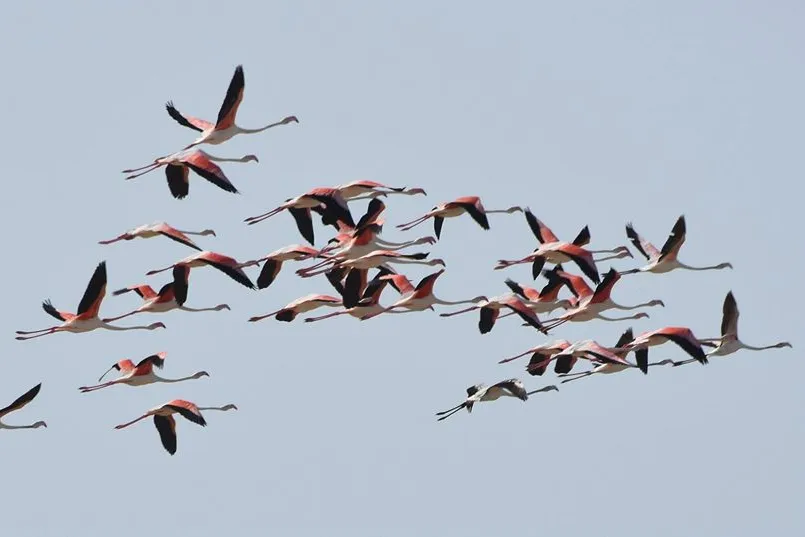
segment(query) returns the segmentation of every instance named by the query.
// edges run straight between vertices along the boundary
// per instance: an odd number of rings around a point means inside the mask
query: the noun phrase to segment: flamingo
[[[185,265],[189,268],[195,268],[207,266],[211,266],[224,273],[234,280],[242,285],[251,289],[255,288],[253,283],[242,269],[248,266],[257,265],[257,260],[241,263],[234,258],[210,251],[206,250],[190,256],[164,268],[147,271],[146,275],[154,275],[172,269],[177,265]]]
[[[479,384],[471,386],[466,390],[468,395],[464,402],[450,409],[436,413],[437,416],[442,416],[436,421],[441,421],[465,408],[470,414],[475,403],[487,401],[493,401],[503,397],[515,397],[523,401],[527,401],[529,396],[537,393],[551,391],[559,391],[555,385],[551,385],[529,392],[527,392],[521,380],[513,378],[504,380],[490,386]]]
[[[243,97],[245,79],[242,65],[238,65],[231,80],[224,100],[220,108],[217,119],[215,124],[194,117],[182,115],[174,106],[172,102],[165,103],[168,115],[181,125],[202,133],[196,140],[184,149],[188,149],[202,143],[215,145],[220,144],[240,134],[258,133],[273,127],[293,122],[298,123],[298,119],[294,116],[288,116],[280,121],[255,129],[244,129],[235,124],[236,116]]]
[[[530,208],[526,207],[523,212],[530,229],[540,244],[560,243],[561,242],[553,231],[539,219],[534,215]],[[574,239],[571,244],[582,247],[589,244],[591,237],[589,227],[585,226]]]
[[[621,274],[631,274],[641,272],[647,272],[659,274],[669,272],[676,269],[683,269],[699,271],[704,270],[718,270],[728,268],[733,268],[731,263],[726,262],[711,266],[701,267],[693,267],[680,262],[677,257],[686,237],[686,224],[684,215],[680,215],[661,250],[657,250],[657,248],[638,234],[631,223],[626,223],[626,234],[641,254],[648,260],[648,264],[642,267],[621,272]]]
[[[200,411],[215,410],[220,411],[237,410],[237,405],[229,404],[218,407],[199,407],[193,403],[185,400],[176,399],[151,409],[141,416],[129,422],[115,426],[115,429],[122,429],[150,416],[153,416],[153,420],[160,437],[161,442],[166,451],[172,455],[176,452],[177,447],[176,424],[172,414],[179,414],[186,419],[201,426],[206,426],[206,421]]]
[[[707,356],[726,356],[734,353],[742,349],[757,351],[786,347],[793,348],[790,342],[780,342],[775,344],[759,347],[747,345],[740,340],[738,336],[738,322],[740,313],[733,293],[730,290],[725,297],[722,308],[721,337],[708,340],[700,340],[700,343],[710,346],[713,341],[717,342],[714,348],[706,353]],[[682,361],[674,362],[673,365],[678,366],[696,361],[695,357]]]
[[[396,187],[391,187],[374,181],[366,180],[357,180],[351,182],[339,185],[334,187],[340,191],[343,197],[347,200],[353,201],[365,199],[374,199],[380,196],[385,196],[394,194],[411,196],[416,195],[427,195],[424,189],[420,188]]]
[[[622,348],[608,348],[591,339],[585,339],[572,344],[552,357],[557,361],[556,373],[565,374],[569,373],[576,361],[574,358],[582,358],[602,363],[608,363],[616,365],[618,370],[630,368],[638,368],[646,375],[648,364],[638,359],[637,364],[633,364],[624,359],[629,350]],[[564,362],[565,367],[560,367],[559,362]],[[626,335],[631,335],[629,330]],[[622,341],[626,338],[622,336]]]
[[[560,242],[543,243],[531,254],[519,260],[499,260],[493,270],[500,270],[516,264],[532,263],[532,274],[535,280],[540,273],[546,261],[555,264],[561,264],[573,261],[588,278],[597,284],[600,283],[600,276],[597,270],[593,254],[614,251],[622,248],[617,254],[601,258],[596,261],[602,261],[608,259],[632,256],[631,253],[621,247],[611,250],[598,250],[592,251],[572,243]]]
[[[561,339],[533,347],[524,352],[517,355],[500,360],[499,364],[507,363],[527,355],[532,355],[526,367],[526,371],[533,376],[542,376],[555,355],[560,352],[571,346],[571,342]],[[557,362],[556,368],[561,369],[568,366],[561,365]],[[576,358],[573,358],[570,367],[575,363]]]
[[[147,326],[140,326],[122,327],[111,325],[99,319],[98,314],[102,302],[106,292],[107,278],[106,262],[102,261],[95,269],[80,302],[76,314],[57,310],[48,299],[42,303],[44,311],[62,322],[61,325],[33,331],[17,331],[17,340],[28,340],[60,332],[82,333],[98,329],[103,329],[116,331],[133,330],[153,330],[166,327],[163,323],[157,322]]]
[[[274,251],[261,258],[256,260],[256,263],[265,262],[260,272],[256,281],[258,289],[264,289],[270,286],[279,274],[284,263],[288,261],[299,261],[308,259],[325,257],[319,250],[303,245],[297,244],[293,244]]]
[[[475,304],[489,299],[484,296],[479,296],[469,300],[457,301],[445,301],[436,297],[433,293],[434,284],[440,275],[444,273],[445,269],[441,269],[421,279],[415,288],[403,274],[392,274],[381,276],[381,278],[388,279],[400,292],[403,296],[393,304],[376,312],[363,316],[360,320],[367,320],[382,313],[386,313],[398,308],[403,308],[407,311],[422,311],[428,309],[433,309],[434,304],[447,305]]]
[[[314,322],[342,315],[349,315],[355,318],[360,318],[369,314],[381,311],[384,308],[378,303],[382,292],[386,286],[390,281],[381,277],[386,272],[382,270],[380,276],[377,276],[367,284],[362,294],[355,299],[350,297],[344,286],[340,284],[340,281],[331,281],[341,295],[343,303],[345,307],[344,309],[317,317],[306,317],[303,322]],[[387,313],[404,313],[400,310],[394,310]],[[348,305],[351,299],[355,302],[353,306]]]
[[[168,186],[173,197],[177,199],[183,199],[189,195],[189,170],[193,170],[198,175],[225,191],[236,194],[240,193],[226,176],[219,166],[214,162],[259,162],[255,155],[248,155],[238,158],[225,158],[213,156],[199,149],[189,152],[183,151],[155,159],[153,163],[142,167],[124,170],[123,173],[133,174],[126,177],[126,180],[134,179],[164,166]]]
[[[608,321],[618,321],[632,319],[649,318],[648,314],[644,312],[622,317],[608,317],[601,314],[601,312],[613,307],[620,309],[631,310],[639,307],[659,305],[664,307],[664,303],[659,300],[653,300],[644,304],[632,307],[619,306],[611,300],[610,295],[613,286],[620,279],[620,275],[613,269],[609,270],[594,291],[584,282],[582,278],[563,271],[549,271],[544,274],[549,278],[557,278],[568,286],[578,298],[576,305],[557,318],[545,322],[551,323],[548,329],[552,329],[568,321],[583,322],[595,319],[600,319]]]
[[[7,429],[11,430],[16,429],[33,429],[41,427],[48,427],[44,421],[38,421],[30,425],[18,426],[8,425],[2,422],[2,418],[13,412],[21,409],[31,402],[38,394],[41,388],[41,383],[39,383],[24,394],[16,399],[9,405],[4,408],[0,409],[0,430]]]
[[[320,294],[310,294],[291,302],[279,310],[266,314],[249,318],[248,322],[256,322],[269,317],[275,316],[277,321],[291,322],[301,313],[305,313],[321,307],[337,307],[342,305],[342,299],[331,296]]]
[[[130,292],[134,292],[144,299],[144,303],[136,309],[128,313],[103,320],[105,322],[112,322],[142,312],[161,313],[177,309],[190,312],[197,312],[231,310],[227,304],[220,304],[214,307],[200,308],[192,308],[184,306],[187,297],[190,268],[186,265],[178,264],[173,267],[173,280],[162,287],[158,293],[149,286],[144,284],[123,288],[113,292],[114,297]]]
[[[167,352],[159,352],[142,359],[136,365],[129,359],[123,359],[112,365],[98,380],[99,384],[108,373],[114,369],[123,373],[117,379],[93,386],[83,386],[78,389],[84,394],[118,384],[124,384],[130,386],[141,386],[154,383],[174,383],[198,379],[210,375],[205,371],[200,371],[192,375],[175,379],[168,379],[160,377],[154,373],[154,368],[163,368]]]
[[[417,264],[431,266],[439,265],[446,266],[445,260],[438,258],[430,260],[426,260],[429,254],[425,252],[410,254],[405,254],[390,250],[376,250],[357,258],[351,259],[347,258],[333,263],[336,267],[349,269],[366,270],[381,267],[388,267],[389,264]],[[309,268],[297,270],[297,274],[303,277],[310,277],[327,272],[332,269],[327,268],[314,271]]]
[[[677,326],[668,326],[658,329],[643,333],[630,342],[626,344],[623,348],[630,351],[635,351],[636,361],[642,367],[647,367],[648,355],[648,351],[649,347],[663,344],[669,341],[673,342],[697,361],[703,365],[708,363],[708,359],[703,349],[700,341],[696,337],[690,328]]]
[[[612,374],[632,368],[634,366],[612,361],[602,361],[591,370],[577,373],[563,373],[557,376],[564,377],[569,377],[561,382],[563,383],[597,374]],[[630,342],[633,338],[633,333],[632,328],[628,328],[620,337],[615,346],[616,350],[608,349],[620,358],[624,358],[628,351],[620,350],[623,346]],[[674,361],[666,359],[658,362],[646,364],[643,372],[647,374],[647,367],[672,364]]]
[[[164,222],[156,222],[156,223],[144,225],[131,229],[113,239],[99,241],[98,243],[102,245],[108,245],[123,240],[128,241],[137,238],[141,238],[145,239],[154,237],[163,236],[199,251],[202,250],[187,235],[209,236],[208,235],[216,236],[215,230],[210,229],[206,229],[202,231],[183,231],[175,228]]]
[[[441,231],[445,218],[457,217],[466,213],[481,226],[484,230],[489,230],[490,226],[487,217],[488,214],[497,213],[505,213],[510,214],[516,212],[522,212],[522,207],[514,206],[504,210],[486,210],[478,196],[467,196],[457,198],[449,202],[444,202],[436,206],[430,211],[424,215],[410,222],[398,225],[397,228],[404,230],[408,230],[426,221],[432,217],[434,221],[434,227],[436,238],[439,239]]]
[[[334,221],[343,220],[349,227],[354,227],[354,222],[346,201],[337,189],[320,187],[313,189],[294,198],[286,199],[284,203],[271,211],[266,213],[248,218],[244,220],[248,225],[256,224],[286,210],[291,214],[296,222],[299,232],[310,244],[314,244],[314,233],[312,224],[311,209],[323,206],[324,215]]]
[[[481,334],[489,333],[492,329],[502,309],[506,308],[518,315],[525,321],[525,324],[530,326],[547,335],[547,332],[535,313],[521,300],[513,294],[510,294],[483,301],[461,310],[439,314],[443,317],[448,317],[476,310],[480,310],[480,316],[478,327]]]

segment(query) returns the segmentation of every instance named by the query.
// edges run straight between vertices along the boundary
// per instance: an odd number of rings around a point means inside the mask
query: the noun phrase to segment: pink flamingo
[[[294,116],[288,116],[280,121],[255,129],[246,129],[235,125],[236,115],[243,97],[245,79],[242,65],[238,65],[231,80],[224,100],[219,110],[218,116],[215,124],[194,117],[182,115],[174,106],[172,102],[166,103],[166,108],[169,115],[182,126],[201,132],[200,137],[184,149],[188,149],[196,145],[205,143],[215,145],[220,144],[240,134],[258,133],[273,127],[293,122],[298,123],[298,119]]]
[[[147,312],[154,313],[162,313],[176,309],[191,312],[197,312],[231,310],[227,304],[220,304],[214,307],[200,308],[191,308],[184,305],[187,298],[190,268],[186,265],[178,264],[173,267],[173,280],[162,287],[158,293],[149,286],[144,284],[128,287],[114,291],[112,295],[117,296],[133,291],[145,301],[140,307],[128,313],[103,320],[105,322],[112,322],[139,313]]]
[[[256,322],[266,318],[274,316],[278,321],[289,322],[293,321],[300,313],[305,313],[321,307],[337,307],[342,305],[342,299],[331,296],[320,294],[310,294],[291,302],[279,310],[266,314],[249,318],[248,322]]]
[[[248,266],[257,265],[257,260],[241,263],[234,258],[210,251],[202,251],[166,267],[148,271],[145,275],[154,275],[164,271],[171,270],[177,265],[185,265],[189,268],[195,268],[207,266],[213,267],[227,275],[238,283],[251,289],[255,288],[253,283],[242,269]]]
[[[441,231],[445,218],[457,217],[463,214],[469,214],[472,219],[476,221],[481,228],[488,231],[490,228],[487,215],[495,213],[505,213],[509,214],[522,211],[521,207],[514,206],[504,210],[486,210],[478,196],[466,196],[457,198],[449,202],[444,202],[436,206],[430,211],[424,215],[410,222],[398,225],[397,228],[404,230],[409,230],[433,217],[435,234],[439,240]]]
[[[159,352],[142,359],[136,365],[129,359],[123,359],[112,365],[98,380],[99,384],[108,373],[114,369],[123,373],[117,379],[93,386],[85,386],[78,388],[83,394],[118,384],[122,384],[130,386],[141,386],[156,383],[174,383],[198,379],[210,375],[205,371],[200,371],[192,375],[176,379],[166,379],[155,374],[154,368],[163,368],[167,352]]]
[[[381,196],[385,196],[394,194],[403,195],[427,195],[424,189],[420,188],[396,187],[391,187],[374,181],[366,180],[357,180],[334,187],[339,190],[344,198],[351,201],[366,199],[373,199]]]
[[[261,262],[265,262],[256,281],[258,289],[264,289],[270,286],[279,274],[284,263],[288,261],[300,261],[315,258],[326,257],[318,250],[308,246],[297,244],[293,244],[274,251],[261,258],[256,260],[257,263]]]
[[[379,311],[363,316],[360,320],[367,320],[380,314],[389,312],[394,309],[403,308],[407,311],[422,311],[428,309],[433,309],[434,304],[447,305],[475,304],[479,302],[489,300],[484,296],[479,296],[469,300],[457,301],[446,301],[436,297],[433,293],[433,287],[438,277],[444,273],[443,269],[422,278],[415,288],[403,274],[391,274],[380,277],[390,280],[403,296],[393,304]]]
[[[191,235],[206,236],[210,235],[215,236],[215,231],[211,229],[196,232],[179,230],[164,222],[158,222],[156,223],[140,226],[127,231],[113,239],[99,241],[99,244],[106,245],[125,240],[126,241],[132,240],[136,238],[141,238],[145,239],[154,237],[163,236],[199,251],[202,250],[187,235]]]
[[[661,345],[669,341],[673,342],[702,365],[707,364],[708,360],[701,343],[695,336],[690,328],[677,326],[666,326],[666,327],[643,333],[627,344],[623,348],[626,350],[635,352],[636,360],[641,367],[647,367],[649,347],[654,346]]]
[[[165,450],[173,456],[177,449],[176,424],[172,414],[178,414],[197,425],[206,426],[206,420],[200,411],[213,410],[224,411],[237,410],[237,405],[229,404],[219,407],[199,407],[190,401],[175,399],[149,410],[141,416],[129,422],[115,426],[115,429],[122,429],[150,416],[153,416],[153,422],[160,436],[161,442]]]
[[[116,331],[133,330],[152,330],[166,327],[163,323],[159,322],[146,326],[121,327],[108,324],[97,317],[100,307],[106,292],[107,280],[106,262],[102,261],[95,269],[77,309],[76,313],[57,310],[48,299],[42,303],[43,311],[63,322],[60,325],[48,328],[32,331],[17,331],[17,340],[28,340],[60,332],[80,333],[100,329]]]
[[[199,149],[198,149],[191,152],[180,152],[155,159],[153,163],[139,168],[128,169],[122,171],[133,175],[126,176],[126,180],[134,179],[164,166],[169,189],[173,197],[177,199],[183,199],[189,195],[189,170],[193,170],[198,175],[225,191],[237,194],[239,192],[226,176],[219,166],[214,162],[258,162],[258,158],[254,155],[248,155],[238,158],[223,158],[213,156]]]
[[[686,237],[686,225],[684,215],[677,218],[677,220],[671,232],[661,250],[657,250],[657,248],[638,234],[631,223],[626,224],[626,234],[641,254],[648,260],[648,264],[642,267],[622,272],[620,274],[631,274],[641,272],[647,272],[660,274],[669,272],[676,269],[699,270],[716,270],[728,268],[732,269],[732,264],[727,262],[705,267],[693,267],[680,262],[677,257]]]
[[[523,301],[513,294],[509,294],[487,300],[483,300],[467,308],[453,312],[439,314],[443,317],[448,317],[476,310],[480,310],[480,315],[478,327],[481,334],[489,333],[492,329],[499,315],[501,310],[505,308],[520,316],[525,322],[525,324],[534,328],[545,334],[548,334],[537,316]]]

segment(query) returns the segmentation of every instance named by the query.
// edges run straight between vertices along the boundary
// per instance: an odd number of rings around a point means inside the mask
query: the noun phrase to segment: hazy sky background
[[[4,74],[0,95],[5,192],[1,203],[6,255],[0,407],[42,381],[40,397],[6,421],[22,425],[44,418],[48,429],[0,433],[3,461],[2,528],[15,536],[183,534],[296,535],[530,535],[709,536],[802,535],[805,438],[801,354],[802,246],[793,215],[802,210],[805,6],[798,2],[306,2],[160,2],[8,3],[0,20]],[[58,308],[73,311],[97,262],[108,261],[109,289],[101,314],[117,315],[139,304],[136,296],[111,297],[111,290],[146,281],[158,289],[171,275],[143,276],[194,252],[163,238],[101,246],[96,241],[162,219],[181,229],[215,228],[219,237],[199,237],[199,245],[245,260],[302,240],[287,213],[249,228],[242,221],[312,187],[333,185],[360,178],[426,188],[429,197],[388,198],[384,238],[395,241],[432,233],[432,224],[402,234],[393,227],[459,195],[480,195],[488,209],[526,204],[563,239],[589,224],[595,249],[624,245],[627,220],[659,247],[679,214],[687,216],[688,238],[679,257],[693,266],[732,261],[735,271],[625,276],[612,297],[626,305],[660,297],[668,305],[631,324],[637,333],[667,325],[688,325],[703,338],[718,335],[723,296],[732,288],[741,310],[740,335],[749,345],[791,341],[795,349],[738,354],[701,365],[592,377],[523,403],[508,398],[437,423],[433,413],[461,402],[467,386],[520,376],[531,390],[559,379],[529,377],[522,361],[500,366],[497,361],[547,339],[507,318],[488,335],[478,334],[476,314],[443,319],[433,312],[383,317],[364,323],[346,317],[314,324],[245,321],[310,292],[334,293],[324,278],[299,279],[288,264],[270,289],[252,293],[211,268],[192,270],[188,306],[201,307],[227,302],[233,311],[136,316],[119,324],[167,323],[166,331],[56,335],[28,342],[14,341],[12,332],[51,326],[39,303],[49,297]],[[237,123],[253,128],[295,113],[302,122],[204,148],[216,156],[259,155],[260,163],[223,165],[242,195],[230,195],[192,175],[190,197],[180,202],[169,195],[162,170],[127,183],[120,172],[192,142],[196,134],[170,120],[163,107],[169,99],[185,114],[214,120],[235,66],[244,64],[246,88]],[[501,293],[506,276],[531,284],[529,266],[493,272],[494,261],[528,254],[536,245],[521,215],[493,215],[488,233],[466,217],[448,220],[432,255],[449,263],[435,290],[447,301]],[[136,360],[162,350],[169,352],[162,376],[179,378],[204,368],[212,377],[175,385],[121,386],[85,395],[77,390],[124,356]],[[207,412],[208,428],[178,420],[178,454],[167,455],[150,420],[118,432],[113,426],[175,397],[207,406],[236,403],[239,412]],[[629,322],[564,325],[554,336],[613,344]],[[652,350],[652,359],[687,357],[671,345]],[[403,271],[418,282],[431,268],[412,267]],[[316,221],[317,245],[333,235]],[[620,270],[643,260],[613,261]]]

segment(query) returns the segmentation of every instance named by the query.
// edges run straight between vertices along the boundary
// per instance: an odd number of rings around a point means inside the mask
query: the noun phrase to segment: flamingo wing
[[[244,71],[242,65],[238,65],[230,82],[225,98],[220,108],[215,127],[218,130],[224,130],[234,126],[237,112],[240,104],[242,100],[245,83]]]
[[[190,269],[188,265],[181,263],[174,265],[172,270],[173,282],[173,286],[172,286],[174,298],[177,304],[181,306],[186,302],[188,291],[188,285]]]
[[[481,228],[488,231],[490,228],[489,222],[484,208],[479,199],[477,199],[473,202],[462,202],[456,201],[452,204],[462,207]]]
[[[548,227],[531,212],[528,207],[524,212],[529,227],[539,242],[543,244],[554,242],[559,242],[559,240],[549,227]]]
[[[132,291],[142,298],[146,300],[156,297],[157,293],[153,289],[151,286],[144,284],[140,285],[132,286],[113,291],[113,296],[118,296]]]
[[[106,293],[107,277],[106,262],[102,261],[96,268],[88,284],[77,310],[77,315],[87,315],[91,317],[96,317],[102,301]]]
[[[41,388],[41,382],[15,400],[9,405],[4,408],[0,409],[0,418],[11,412],[21,409],[33,400],[39,392]]]
[[[168,164],[165,168],[166,179],[172,196],[177,199],[184,199],[189,193],[189,181],[188,179],[189,171],[187,167],[180,165],[172,164]]]
[[[613,268],[611,268],[604,276],[603,280],[599,283],[594,292],[594,301],[604,301],[610,298],[611,291],[615,284],[620,278],[620,274]]]
[[[737,303],[731,290],[726,296],[722,308],[721,336],[725,336],[729,334],[733,335],[737,337],[737,333],[739,314]]]
[[[200,132],[208,130],[212,128],[213,124],[207,121],[193,117],[183,115],[174,107],[173,103],[169,101],[166,105],[166,109],[171,118],[172,118],[181,125]]]
[[[478,327],[481,334],[485,334],[491,331],[496,321],[499,316],[500,310],[496,308],[486,306],[481,308],[480,309]]]
[[[617,341],[615,345],[616,348],[620,348],[624,347],[634,340],[633,330],[631,327],[625,330]],[[622,352],[614,353],[624,358],[628,351],[626,351],[621,353]]]
[[[492,388],[497,388],[508,391],[509,393],[522,400],[527,400],[528,396],[526,390],[522,381],[515,378],[504,380],[493,385]]]
[[[355,223],[347,204],[342,195],[338,191],[334,191],[325,194],[313,193],[306,194],[315,200],[319,201],[325,205],[325,212],[332,216],[335,221],[342,221],[351,228],[355,229]]]
[[[373,198],[368,205],[365,213],[359,220],[355,228],[359,230],[369,224],[374,222],[386,208],[385,204],[378,198]]]
[[[435,283],[437,279],[445,270],[443,269],[436,272],[426,276],[421,279],[414,290],[415,293],[419,296],[426,296],[432,293]]]
[[[680,216],[676,222],[661,250],[660,256],[660,260],[667,258],[671,258],[676,255],[679,249],[685,241],[686,229],[686,225],[684,216]]]
[[[166,357],[166,352],[158,352],[160,353],[153,354],[144,358],[137,363],[136,368],[138,369],[142,368],[147,365],[158,368],[162,368]]]
[[[526,371],[532,376],[542,376],[546,370],[552,358],[552,353],[543,351],[535,351],[529,361],[526,367]]]
[[[585,226],[579,233],[576,237],[572,242],[574,245],[582,247],[588,245],[591,239],[590,231],[588,226]]]
[[[559,250],[573,261],[588,278],[597,284],[600,283],[600,276],[596,268],[596,266],[591,254],[586,250],[580,247],[570,244],[563,244]]]
[[[405,275],[401,274],[388,274],[381,277],[388,280],[393,287],[402,295],[410,294],[416,291],[416,290],[410,281]]]
[[[231,278],[241,284],[251,289],[255,288],[254,284],[240,267],[238,262],[233,258],[212,252],[205,252],[199,259],[228,275]]]
[[[282,266],[282,262],[271,259],[266,259],[256,281],[258,289],[264,289],[270,286],[279,274]]]
[[[213,162],[201,151],[195,151],[183,158],[183,161],[187,167],[193,170],[197,174],[225,191],[232,193],[240,193],[228,179],[220,167]]]
[[[655,246],[638,234],[631,223],[626,223],[626,234],[635,247],[647,260],[651,261],[658,258],[661,252],[657,250]]]
[[[544,274],[548,279],[555,278],[564,283],[575,297],[580,298],[592,295],[594,292],[581,277],[561,270],[553,272],[547,271]]]
[[[159,225],[154,229],[162,235],[170,239],[200,251],[202,250],[188,237],[185,234],[169,225],[163,223]]]
[[[678,332],[662,333],[661,336],[673,342],[688,354],[702,364],[708,363],[707,357],[701,345],[689,329],[687,330]]]
[[[65,312],[60,311],[55,308],[49,300],[47,300],[42,303],[42,307],[45,312],[57,319],[65,322],[75,317],[75,315],[71,313]]]
[[[204,418],[196,405],[188,401],[176,399],[178,400],[173,400],[163,405],[163,408],[168,408],[178,413],[190,421],[202,426],[206,426],[206,422]]]
[[[162,445],[169,454],[174,455],[177,449],[176,423],[172,415],[167,416],[153,415],[153,422],[159,434]]]
[[[529,325],[542,332],[547,334],[547,333],[537,316],[523,301],[512,295],[505,303],[506,306],[513,311],[524,321]]]
[[[294,219],[298,230],[304,239],[308,241],[311,244],[315,244],[315,238],[310,208],[303,208],[303,209],[291,207],[288,210]]]

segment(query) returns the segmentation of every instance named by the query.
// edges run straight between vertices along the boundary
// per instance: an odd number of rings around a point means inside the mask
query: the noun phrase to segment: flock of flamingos
[[[733,268],[728,262],[706,267],[687,266],[677,258],[686,237],[685,216],[680,216],[660,249],[638,234],[632,224],[626,224],[626,237],[647,262],[641,267],[621,272],[611,269],[601,274],[595,263],[608,259],[633,257],[626,245],[607,250],[589,250],[590,232],[586,225],[571,242],[562,241],[526,207],[487,211],[478,197],[469,196],[438,204],[421,217],[396,227],[405,231],[432,219],[435,235],[404,242],[391,242],[380,238],[385,205],[381,199],[394,195],[427,195],[422,188],[392,187],[371,181],[357,181],[333,187],[316,188],[286,201],[271,211],[245,220],[251,226],[286,210],[292,216],[301,235],[311,246],[295,244],[246,263],[199,247],[189,236],[215,235],[214,230],[181,231],[163,222],[138,227],[100,244],[163,236],[198,251],[170,266],[146,272],[147,276],[169,271],[172,278],[157,291],[143,283],[113,291],[112,296],[134,293],[143,301],[135,310],[109,319],[99,316],[107,285],[107,265],[102,261],[94,271],[74,313],[57,309],[47,300],[41,307],[60,324],[36,331],[18,331],[17,340],[27,340],[61,332],[81,333],[96,330],[154,330],[166,327],[162,322],[135,326],[111,324],[142,312],[161,313],[176,309],[196,312],[229,309],[226,304],[204,308],[186,307],[191,269],[212,266],[249,289],[265,289],[274,282],[286,262],[310,261],[314,263],[295,272],[303,278],[324,274],[336,295],[315,294],[304,296],[271,313],[249,318],[250,323],[271,317],[286,322],[318,308],[334,308],[330,314],[303,319],[309,323],[347,314],[362,321],[381,315],[434,310],[434,306],[469,305],[464,309],[440,314],[444,317],[477,311],[479,332],[490,333],[498,319],[516,314],[524,325],[546,335],[566,322],[582,322],[597,319],[612,321],[649,317],[644,311],[623,318],[604,315],[605,310],[631,310],[664,305],[660,299],[628,307],[612,301],[610,294],[622,276],[641,272],[659,274],[679,269],[710,270]],[[747,346],[737,337],[738,309],[733,292],[727,293],[723,303],[720,336],[701,339],[685,326],[666,326],[634,336],[630,327],[612,347],[590,340],[572,342],[558,338],[499,361],[503,364],[530,355],[525,369],[530,376],[541,376],[554,361],[553,371],[566,382],[601,373],[608,374],[636,368],[647,375],[649,366],[707,363],[709,356],[725,356],[742,349],[760,350],[792,346],[788,341],[762,347]],[[468,300],[448,301],[437,297],[433,290],[447,263],[441,259],[428,259],[428,252],[401,253],[410,247],[439,241],[445,219],[467,215],[486,231],[490,229],[488,214],[522,212],[539,245],[522,259],[498,261],[495,271],[517,264],[531,264],[533,279],[545,278],[540,290],[506,279],[509,293],[495,297],[478,296]],[[254,154],[238,158],[216,158],[197,147],[203,144],[220,145],[238,134],[255,133],[280,125],[299,122],[293,115],[259,129],[246,129],[234,124],[245,86],[243,67],[236,68],[215,123],[182,114],[169,102],[166,106],[169,116],[183,126],[199,132],[198,138],[181,150],[138,169],[126,170],[128,180],[164,167],[170,194],[178,200],[188,196],[190,171],[228,192],[239,192],[215,162],[258,162]],[[175,399],[151,409],[131,421],[115,426],[120,430],[151,416],[165,450],[173,456],[177,448],[175,413],[203,427],[207,425],[202,411],[237,409],[233,404],[217,407],[200,407],[190,401]],[[135,363],[128,359],[117,362],[94,385],[79,388],[84,394],[119,384],[138,386],[159,382],[178,382],[208,376],[204,371],[178,379],[160,378],[154,371],[163,367],[166,353],[156,353]],[[529,392],[520,379],[512,378],[490,385],[469,386],[466,399],[453,408],[437,413],[440,421],[465,408],[470,413],[475,403],[509,396],[526,401],[531,394],[559,390],[554,384]],[[689,358],[648,363],[649,348],[669,342],[678,346]],[[400,264],[440,265],[439,269],[414,284],[392,267]],[[337,233],[323,248],[315,248],[313,213]],[[29,404],[42,388],[40,383],[0,411],[0,418]],[[366,212],[355,222],[347,202],[369,199]],[[387,307],[380,304],[380,296],[388,286],[398,294]],[[46,427],[43,420],[27,426],[11,426],[0,422],[0,430]],[[579,358],[591,363],[591,370],[571,372]],[[263,264],[254,283],[243,269]],[[120,375],[114,380],[101,382],[114,368]],[[554,319],[540,319],[556,310],[562,310]],[[564,265],[576,267],[580,275],[566,270]],[[565,287],[570,297],[558,298]],[[626,359],[634,352],[634,363]]]

